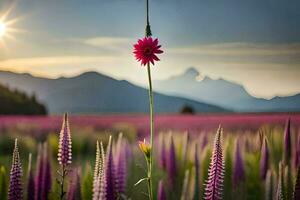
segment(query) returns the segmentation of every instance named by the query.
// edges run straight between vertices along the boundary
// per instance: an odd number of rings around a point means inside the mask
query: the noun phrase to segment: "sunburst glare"
[[[19,32],[21,32],[21,30],[14,27],[17,22],[21,18],[15,18],[17,17],[11,18],[10,15],[11,13],[14,7],[15,6],[12,6],[4,12],[2,14],[0,11],[0,42],[4,43],[3,42],[3,40],[6,38],[15,40],[14,33]]]

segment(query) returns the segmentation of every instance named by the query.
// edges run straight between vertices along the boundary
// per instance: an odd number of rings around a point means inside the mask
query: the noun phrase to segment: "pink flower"
[[[141,65],[145,65],[150,63],[151,62],[154,66],[154,61],[158,61],[160,60],[156,55],[156,54],[160,54],[164,52],[161,49],[160,51],[161,45],[158,45],[158,40],[157,38],[153,40],[152,37],[146,37],[142,39],[139,39],[137,43],[134,46],[134,52],[136,60],[141,62]]]

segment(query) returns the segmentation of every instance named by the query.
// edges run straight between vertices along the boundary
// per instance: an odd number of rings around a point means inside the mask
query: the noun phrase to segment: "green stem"
[[[63,163],[62,165],[61,179],[60,188],[61,186],[60,190],[61,188],[60,199],[61,200],[65,199],[64,198],[65,193],[64,190],[64,185],[65,173],[66,169],[65,171],[65,166]]]
[[[153,96],[152,85],[151,74],[150,65],[148,62],[147,67],[148,76],[149,88],[149,93],[150,111],[150,158],[148,168],[148,181],[149,199],[152,200],[153,198],[152,179],[153,158],[153,140],[154,124],[154,120],[153,113],[154,115],[153,109],[154,111]]]

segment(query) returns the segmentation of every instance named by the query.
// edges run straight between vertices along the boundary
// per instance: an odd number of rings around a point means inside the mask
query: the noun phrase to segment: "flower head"
[[[147,140],[145,138],[144,141],[139,141],[139,146],[141,150],[144,154],[148,161],[150,158],[151,148],[149,143],[145,141]]]
[[[208,172],[208,177],[206,181],[204,199],[207,200],[218,200],[222,199],[222,195],[223,185],[224,179],[225,165],[223,157],[222,142],[222,134],[223,130],[220,126],[215,137],[213,152],[211,158],[211,160]]]
[[[18,150],[18,146],[17,139],[15,141],[15,145],[13,153],[13,159],[10,174],[9,189],[8,196],[8,200],[17,200],[22,199],[23,195],[22,186],[22,170],[19,152]]]
[[[69,125],[68,116],[66,112],[64,115],[62,128],[60,134],[59,141],[59,145],[58,160],[60,165],[66,165],[71,163],[72,155],[72,148],[71,143],[72,145],[71,139],[71,135]]]
[[[159,61],[159,59],[156,55],[156,54],[160,54],[164,52],[161,49],[160,51],[161,45],[158,45],[158,38],[154,39],[151,37],[146,37],[142,39],[137,40],[139,41],[134,45],[134,52],[136,60],[141,62],[141,65],[145,65],[150,63],[151,62],[154,66],[154,61]]]

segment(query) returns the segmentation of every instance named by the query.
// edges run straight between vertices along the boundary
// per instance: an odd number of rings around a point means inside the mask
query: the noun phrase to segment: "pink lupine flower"
[[[158,45],[158,39],[152,39],[152,37],[146,37],[142,39],[137,40],[139,41],[134,45],[134,51],[135,57],[137,61],[141,62],[141,65],[145,65],[144,66],[151,63],[154,65],[154,61],[159,61],[159,59],[156,54],[160,54],[164,52],[161,49],[160,51],[161,45]]]
[[[60,165],[66,165],[71,163],[72,161],[72,148],[71,135],[69,126],[68,115],[66,112],[64,115],[62,128],[60,133],[59,142],[58,160]]]
[[[96,147],[96,157],[94,173],[93,182],[93,200],[99,200],[104,198],[105,196],[104,185],[105,185],[104,171],[105,159],[105,155],[104,148],[102,142],[101,142],[99,146],[99,142],[97,140]]]
[[[207,200],[218,200],[222,199],[222,191],[224,178],[224,174],[225,166],[223,156],[221,140],[222,142],[222,133],[223,131],[221,127],[219,127],[216,135],[215,138],[213,151],[209,168],[208,175],[208,179],[206,180],[206,184],[204,198]]]
[[[9,185],[8,200],[20,200],[23,198],[22,181],[22,169],[18,147],[17,139],[15,139],[15,144],[13,154],[12,166],[11,167]]]

